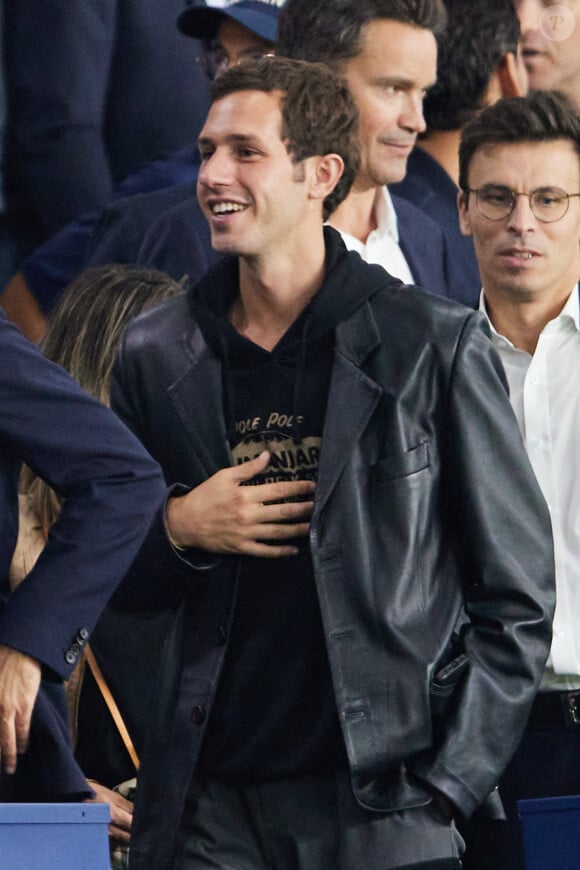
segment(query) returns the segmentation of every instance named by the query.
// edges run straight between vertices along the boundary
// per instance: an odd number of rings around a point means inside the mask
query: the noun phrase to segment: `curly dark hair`
[[[282,125],[281,136],[295,164],[311,156],[335,153],[342,158],[344,165],[343,173],[333,191],[324,200],[322,217],[327,218],[347,196],[360,165],[360,149],[358,137],[358,110],[345,82],[325,65],[276,57],[266,57],[256,61],[246,62],[228,69],[216,79],[211,88],[211,101],[215,102],[234,92],[249,90],[267,92],[279,91],[283,94],[281,103]]]
[[[438,39],[437,81],[427,94],[424,103],[424,115],[429,130],[458,130],[483,108],[485,95],[491,79],[503,56],[509,53],[516,54],[520,37],[520,27],[518,17],[513,4],[504,0],[470,0],[468,12],[464,0],[444,0],[448,18],[447,29]]]

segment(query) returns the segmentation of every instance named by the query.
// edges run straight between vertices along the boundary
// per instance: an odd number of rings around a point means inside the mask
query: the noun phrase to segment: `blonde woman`
[[[108,406],[111,374],[119,338],[126,324],[144,309],[180,292],[182,286],[161,272],[134,266],[111,265],[86,270],[69,286],[51,317],[42,349],[46,357],[62,366],[89,392]],[[77,757],[99,802],[109,803],[111,812],[110,835],[114,867],[126,867],[124,853],[129,842],[133,803],[112,790],[116,784],[134,775],[134,766],[83,657],[67,686],[70,716]],[[154,618],[104,613],[91,638],[91,646],[120,709],[128,708],[132,739],[139,746],[145,727],[141,713],[146,708],[153,681],[150,672],[154,662],[147,668],[139,666],[141,657],[153,649],[164,631],[164,625]],[[22,470],[19,503],[19,536],[11,567],[10,581],[13,589],[29,573],[44,546],[49,528],[58,516],[62,504],[54,491],[28,468]],[[122,685],[129,685],[128,691],[123,692]]]

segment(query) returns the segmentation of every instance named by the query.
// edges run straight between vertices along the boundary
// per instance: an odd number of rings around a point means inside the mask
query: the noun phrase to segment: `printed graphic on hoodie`
[[[241,439],[232,449],[234,464],[239,465],[255,458],[266,449],[271,452],[271,460],[265,472],[251,481],[252,485],[267,483],[297,480],[309,480],[316,481],[317,477],[321,444],[321,437],[305,436],[297,443],[295,438],[294,419],[292,414],[273,411],[267,416],[235,421],[235,431]],[[304,423],[303,417],[299,414],[296,421],[299,427]]]

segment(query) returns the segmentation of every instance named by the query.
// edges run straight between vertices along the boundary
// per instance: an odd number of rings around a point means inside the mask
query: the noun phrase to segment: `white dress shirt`
[[[510,397],[523,437],[527,452],[550,511],[554,539],[557,599],[551,652],[542,688],[580,688],[580,345],[579,290],[576,286],[560,314],[546,325],[541,333],[533,356],[518,348],[496,331],[491,323],[492,339],[503,363],[510,389]],[[480,300],[480,309],[487,315],[483,291]]]
[[[387,186],[384,186],[378,190],[374,208],[374,214],[378,227],[370,233],[365,243],[350,234],[341,231],[342,238],[348,250],[356,251],[365,262],[379,265],[386,269],[390,274],[408,284],[416,284],[409,266],[399,244],[399,237],[397,217]]]

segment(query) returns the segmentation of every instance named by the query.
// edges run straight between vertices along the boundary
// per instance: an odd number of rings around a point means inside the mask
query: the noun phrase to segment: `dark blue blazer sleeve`
[[[132,250],[138,250],[141,240],[137,218],[138,206],[129,209],[128,222],[123,222],[118,233],[115,227],[127,204],[127,199],[140,194],[144,195],[166,189],[169,203],[177,201],[171,192],[186,184],[195,182],[198,173],[199,157],[196,146],[189,146],[179,151],[140,166],[116,187],[114,200],[102,211],[90,211],[64,227],[36,249],[23,263],[22,271],[28,287],[36,299],[43,313],[48,314],[58,301],[64,289],[90,260],[92,265],[107,262],[132,262]],[[157,217],[161,210],[156,203],[151,214]],[[137,238],[132,249],[130,242],[131,238]],[[115,240],[109,245],[109,239]]]
[[[67,679],[78,659],[87,633],[91,631],[101,610],[129,568],[164,497],[165,487],[159,468],[122,422],[109,410],[79,388],[62,369],[48,361],[0,314],[0,536],[0,582],[5,598],[0,608],[0,642],[30,655],[62,677]],[[17,529],[17,482],[20,460],[26,463],[66,499],[60,517],[51,529],[46,548],[32,571],[11,596],[7,595],[7,577]]]
[[[416,283],[431,293],[449,298],[475,308],[479,295],[479,284],[474,284],[469,270],[465,268],[462,260],[456,258],[450,249],[447,237],[437,223],[416,206],[399,196],[391,194],[397,216],[400,241],[400,245],[414,276]]]
[[[400,246],[411,269],[416,283],[432,294],[451,298],[447,280],[447,250],[444,236],[438,226],[428,217],[416,207],[401,198],[391,194],[397,216]]]
[[[105,140],[105,115],[110,69],[115,44],[117,0],[25,0],[5,0],[6,29],[10,34],[6,55],[9,88],[11,147],[17,156],[18,164],[27,195],[34,198],[34,206],[46,232],[53,232],[78,214],[104,205],[111,197],[113,184]]]

